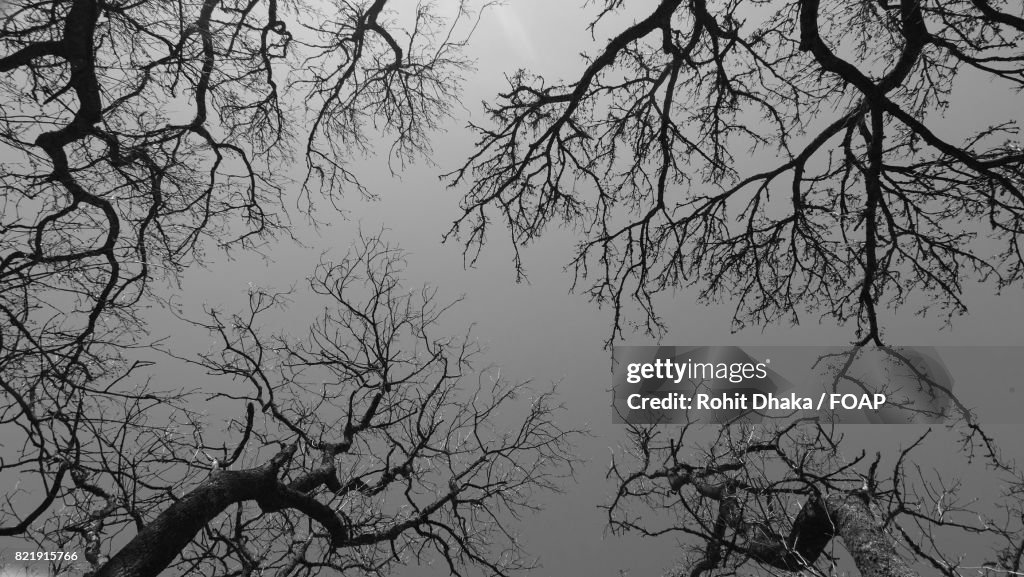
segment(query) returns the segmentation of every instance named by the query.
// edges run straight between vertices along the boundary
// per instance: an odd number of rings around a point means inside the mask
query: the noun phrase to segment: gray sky
[[[425,282],[440,286],[442,295],[466,297],[447,319],[453,328],[475,323],[475,335],[490,348],[487,359],[503,367],[503,375],[511,379],[533,379],[539,386],[558,381],[572,425],[587,425],[595,436],[582,442],[580,454],[590,460],[564,495],[546,498],[545,511],[528,519],[521,525],[530,552],[540,556],[544,567],[533,575],[616,575],[621,568],[631,575],[660,575],[678,557],[672,538],[653,540],[607,536],[604,513],[598,509],[615,488],[604,480],[611,450],[625,440],[622,427],[611,423],[609,353],[601,346],[610,328],[611,314],[568,292],[572,276],[561,267],[570,260],[576,239],[569,232],[552,229],[544,239],[524,251],[530,283],[516,284],[508,240],[496,230],[476,268],[464,270],[459,244],[440,245],[439,239],[457,215],[461,190],[447,190],[436,175],[457,167],[471,150],[472,136],[462,128],[468,120],[483,121],[480,103],[507,87],[503,77],[521,67],[551,78],[570,78],[581,70],[580,50],[593,52],[614,30],[609,24],[598,28],[594,44],[585,28],[595,10],[570,1],[514,0],[486,14],[469,50],[477,60],[477,70],[467,76],[463,110],[435,140],[434,167],[422,162],[408,168],[397,178],[391,178],[380,156],[353,163],[362,181],[381,198],[370,204],[351,196],[345,201],[350,216],[307,238],[312,251],[283,244],[272,249],[268,267],[252,257],[189,273],[187,293],[203,295],[209,302],[236,302],[241,306],[248,282],[280,286],[275,279],[302,279],[316,262],[321,246],[343,253],[359,224],[366,230],[391,229],[388,237],[412,252],[406,277],[410,287]],[[852,339],[852,328],[820,324],[811,316],[800,326],[773,326],[734,334],[730,332],[731,305],[704,306],[696,303],[694,291],[683,291],[659,301],[671,331],[660,343],[667,345],[844,345]],[[944,330],[941,321],[884,312],[888,340],[902,344],[958,346],[1024,344],[1024,295],[1017,289],[996,297],[987,289],[969,291],[971,313]],[[982,82],[961,88],[943,124],[953,133],[982,125],[1013,110],[1014,94]],[[912,427],[863,427],[851,432],[850,450],[863,446],[892,447],[911,440],[920,432]],[[948,446],[940,437],[921,453],[925,467],[946,463],[952,471],[967,471],[966,465],[949,463]],[[627,344],[655,344],[650,338],[635,333],[627,338]],[[423,575],[422,569],[410,568],[405,574]],[[1000,427],[1010,436],[1020,428]]]
[[[584,27],[596,11],[575,1],[514,0],[486,14],[470,48],[478,69],[466,77],[464,109],[434,141],[434,167],[420,161],[393,179],[386,169],[384,154],[351,163],[363,183],[381,197],[377,202],[362,201],[355,193],[344,199],[349,218],[337,218],[321,231],[299,230],[309,249],[284,242],[268,248],[269,263],[246,254],[231,263],[220,258],[206,270],[189,270],[181,301],[192,314],[205,302],[241,310],[249,282],[282,288],[292,278],[300,287],[324,248],[343,255],[358,226],[366,230],[391,229],[387,237],[412,252],[405,280],[412,287],[426,282],[440,287],[442,296],[466,298],[446,319],[452,329],[475,323],[475,335],[490,349],[486,359],[503,367],[503,375],[512,380],[533,379],[539,388],[556,381],[567,406],[567,424],[589,427],[594,436],[581,442],[580,455],[590,460],[564,495],[546,498],[544,512],[527,518],[521,526],[530,553],[541,556],[544,568],[533,575],[616,575],[621,568],[636,576],[659,575],[678,557],[672,539],[644,540],[606,536],[604,513],[598,509],[615,488],[604,480],[611,450],[624,441],[623,428],[611,423],[609,353],[602,345],[610,329],[611,314],[568,292],[572,278],[562,267],[571,258],[575,240],[569,232],[554,230],[524,253],[530,282],[516,284],[508,241],[496,228],[476,268],[466,270],[458,243],[440,244],[441,236],[458,214],[458,202],[463,191],[446,189],[437,174],[457,167],[471,150],[472,136],[462,128],[468,120],[483,121],[480,103],[506,87],[503,77],[521,67],[552,78],[573,76],[581,70],[580,50],[594,51],[614,30],[609,26],[598,27],[595,44]],[[774,326],[730,333],[731,305],[704,306],[696,303],[694,291],[684,291],[659,300],[671,329],[661,345],[735,344],[743,346],[848,344],[853,329],[819,324],[813,317],[800,326]],[[943,329],[941,321],[884,312],[888,339],[892,343],[947,346],[1024,344],[1024,293],[1015,289],[994,297],[987,289],[969,291],[970,315],[956,319],[951,329]],[[951,133],[998,118],[1013,109],[1014,94],[982,82],[961,87],[945,122]],[[878,427],[855,431],[852,445],[895,445],[914,431]],[[167,334],[182,346],[193,333],[156,310],[154,335]],[[317,308],[298,301],[291,311],[298,323],[312,318]],[[948,454],[940,442],[920,454],[939,465]],[[656,344],[650,338],[634,333],[624,344]],[[1003,439],[1019,434],[1021,427],[1002,427]],[[434,574],[414,567],[404,574]],[[979,395],[986,395],[985,383],[977,383]],[[648,0],[634,3],[641,8],[652,3]]]

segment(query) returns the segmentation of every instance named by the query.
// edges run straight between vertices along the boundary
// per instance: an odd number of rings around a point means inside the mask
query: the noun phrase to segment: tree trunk
[[[149,577],[158,575],[173,561],[203,527],[232,504],[255,499],[273,490],[273,485],[276,481],[274,471],[266,466],[256,469],[237,471],[222,470],[213,472],[210,477],[164,511],[142,529],[134,538],[95,573],[93,577]]]
[[[336,543],[345,537],[347,529],[330,509],[309,496],[279,483],[278,474],[283,465],[291,459],[298,447],[294,444],[285,448],[262,466],[244,470],[214,470],[209,477],[161,513],[138,532],[135,537],[89,577],[157,577],[195,537],[202,528],[233,504],[248,501],[256,501],[264,511],[275,511],[287,508],[296,508],[324,525]],[[316,484],[309,483],[311,490]]]
[[[836,535],[840,537],[852,557],[862,577],[916,577],[917,573],[911,569],[897,551],[893,537],[884,531],[881,525],[881,512],[864,493],[835,493],[826,499],[826,507],[833,521]]]
[[[802,571],[816,562],[834,537],[840,538],[852,557],[861,577],[916,577],[917,573],[911,569],[897,551],[894,539],[882,528],[882,513],[865,492],[858,491],[831,494],[824,499],[812,498],[802,508],[795,519],[789,536],[783,540],[765,531],[747,528],[747,553],[758,563],[793,572]]]

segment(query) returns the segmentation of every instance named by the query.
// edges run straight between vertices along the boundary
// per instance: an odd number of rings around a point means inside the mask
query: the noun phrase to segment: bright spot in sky
[[[505,37],[503,49],[511,50],[530,60],[534,60],[536,56],[530,36],[515,8],[507,5],[497,5],[492,8],[493,12],[491,17],[496,19]]]

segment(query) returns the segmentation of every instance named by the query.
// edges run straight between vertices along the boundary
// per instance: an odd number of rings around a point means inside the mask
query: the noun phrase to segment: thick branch
[[[755,527],[749,536],[748,553],[757,562],[788,571],[800,571],[814,565],[834,536],[840,537],[863,577],[907,577],[916,575],[896,550],[894,538],[886,532],[881,522],[883,516],[864,491],[832,493],[823,500],[812,496],[798,514],[789,533],[784,542]]]
[[[162,572],[193,539],[200,530],[232,504],[253,500],[278,503],[278,508],[299,506],[295,499],[279,498],[282,489],[277,479],[278,470],[294,455],[296,447],[292,445],[278,454],[269,462],[258,468],[240,471],[220,470],[214,471],[209,478],[172,505],[144,527],[134,538],[95,573],[94,577],[154,577]],[[310,511],[303,503],[299,510]]]

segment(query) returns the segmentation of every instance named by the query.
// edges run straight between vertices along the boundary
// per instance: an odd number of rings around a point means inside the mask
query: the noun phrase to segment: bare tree
[[[287,295],[252,288],[247,311],[233,315],[210,309],[206,327],[219,343],[194,363],[237,384],[228,387],[208,382],[207,391],[183,397],[170,424],[149,406],[83,415],[88,436],[80,435],[78,453],[68,466],[72,482],[57,489],[57,500],[66,504],[31,533],[41,544],[82,548],[95,576],[154,576],[167,569],[182,574],[237,575],[313,575],[325,570],[381,576],[398,564],[439,558],[454,575],[474,565],[496,576],[531,567],[508,520],[533,507],[538,491],[557,490],[558,479],[572,471],[571,431],[560,426],[551,393],[531,394],[523,383],[509,383],[496,371],[474,366],[480,352],[468,334],[461,338],[437,334],[447,305],[438,302],[433,288],[410,289],[401,283],[404,253],[371,235],[338,263],[323,261],[310,279],[312,291],[328,303],[305,335],[267,334],[263,319],[287,304]],[[246,407],[245,416],[218,427],[198,407]]]
[[[608,520],[613,531],[638,531],[648,536],[677,535],[689,546],[689,553],[669,575],[756,574],[842,575],[847,558],[864,577],[886,577],[937,574],[953,577],[982,574],[1015,575],[1021,571],[1024,540],[1024,512],[1020,498],[1021,475],[995,449],[990,438],[982,434],[963,436],[960,451],[999,472],[1003,492],[978,499],[963,495],[961,480],[915,464],[912,454],[926,442],[931,430],[885,457],[879,452],[869,459],[863,451],[850,457],[841,427],[814,422],[795,422],[783,427],[733,426],[719,428],[717,434],[700,433],[696,427],[630,426],[631,446],[613,462],[609,475],[619,487],[608,509]],[[942,454],[956,453],[947,436],[942,442]],[[834,540],[842,541],[843,549],[836,549]]]
[[[0,176],[3,188],[0,228],[0,358],[4,362],[2,383],[10,394],[24,395],[29,382],[43,380],[71,390],[92,377],[142,330],[135,312],[141,299],[161,296],[150,289],[154,279],[175,279],[182,268],[202,259],[210,246],[254,250],[271,235],[289,231],[283,192],[295,175],[282,170],[300,150],[307,169],[299,204],[310,218],[317,194],[334,202],[346,187],[368,194],[347,166],[352,157],[368,150],[366,124],[371,123],[393,138],[392,158],[403,161],[429,149],[428,133],[455,103],[460,75],[469,62],[461,55],[469,12],[459,3],[447,21],[425,5],[400,22],[382,0],[365,4],[343,2],[319,8],[279,1],[129,2],[79,0],[68,2],[4,2],[0,24],[0,144],[5,161]]]
[[[473,127],[480,138],[465,166],[449,174],[451,185],[468,184],[461,215],[450,233],[465,240],[469,259],[475,259],[494,221],[507,225],[517,248],[540,236],[556,220],[575,228],[582,238],[573,262],[577,279],[591,298],[614,309],[613,342],[634,305],[640,307],[649,333],[664,329],[652,298],[660,292],[695,284],[703,300],[733,299],[736,326],[798,320],[804,311],[856,324],[858,341],[882,344],[879,307],[904,305],[912,294],[922,295],[920,312],[962,313],[964,279],[991,280],[997,289],[1020,282],[1024,160],[1014,116],[962,138],[942,123],[957,82],[991,82],[991,90],[1017,91],[1024,82],[1024,20],[1016,3],[991,0],[724,2],[662,0],[598,48],[577,78],[560,83],[522,71],[510,76],[508,89],[486,107],[491,123]],[[593,31],[626,5],[620,0],[607,0],[589,28]]]
[[[902,577],[934,572],[950,577],[980,574],[1015,575],[1021,571],[1024,547],[1024,477],[1013,459],[1006,457],[972,409],[955,395],[942,369],[932,366],[912,349],[854,346],[847,350],[825,353],[816,360],[824,392],[851,391],[869,395],[882,390],[888,399],[868,415],[874,430],[839,425],[842,416],[823,411],[734,414],[716,428],[700,415],[676,425],[646,424],[626,416],[628,445],[613,457],[608,476],[617,487],[607,510],[609,526],[614,533],[636,532],[649,537],[674,535],[689,553],[668,575],[788,574],[844,575],[851,564],[861,576]],[[868,431],[874,455],[870,459],[858,431]],[[921,427],[925,424],[946,423],[943,428]]]
[[[570,80],[558,81],[520,70],[487,108],[489,122],[472,126],[479,139],[466,164],[447,175],[451,186],[467,186],[461,214],[448,234],[464,242],[468,261],[476,260],[494,224],[507,226],[517,251],[556,223],[575,229],[581,238],[573,260],[575,287],[614,312],[609,344],[622,337],[624,324],[637,306],[648,334],[660,335],[665,328],[655,306],[657,294],[694,285],[702,301],[732,301],[735,327],[799,321],[806,312],[856,327],[856,345],[886,346],[878,310],[905,307],[916,294],[919,314],[964,312],[964,282],[980,280],[998,289],[1019,285],[1024,271],[1021,243],[1024,226],[1024,160],[1014,115],[965,135],[943,120],[951,111],[962,121],[966,105],[953,92],[960,83],[986,82],[990,89],[1012,93],[1024,87],[1024,24],[1019,3],[996,0],[818,1],[660,0],[648,9],[628,8],[635,21],[613,31]],[[975,571],[1014,574],[1020,571],[1020,474],[1000,457],[991,437],[966,413],[959,415],[964,451],[979,447],[1008,488],[1004,499],[986,499],[974,514],[956,510],[955,488],[933,478],[908,479],[908,454],[888,455],[891,475],[861,457],[845,459],[837,430],[810,423],[766,430],[728,426],[714,440],[701,439],[688,427],[633,427],[630,446],[610,470],[619,490],[608,514],[612,529],[688,535],[699,545],[684,567],[692,575],[746,571],[831,573],[825,562],[834,537],[841,538],[862,575],[909,575],[921,564],[950,577]],[[987,567],[965,568],[935,533],[956,530],[1003,543]],[[622,0],[605,0],[588,28],[595,34],[627,8]],[[661,514],[676,520],[662,527],[651,521]],[[643,515],[634,511],[639,502],[652,506]]]
[[[348,184],[366,194],[346,163],[367,148],[365,125],[370,121],[394,138],[393,157],[402,161],[429,149],[427,134],[455,103],[459,74],[466,66],[457,32],[468,14],[460,4],[448,24],[425,6],[399,25],[382,0],[366,5],[343,2],[322,12],[291,2],[110,2],[86,0],[70,2],[4,2],[0,40],[2,81],[3,219],[0,223],[0,266],[5,358],[28,356],[51,367],[52,378],[69,381],[86,372],[93,344],[123,340],[138,323],[132,312],[154,277],[171,277],[203,254],[203,239],[218,247],[252,249],[266,236],[287,231],[282,194],[290,176],[280,169],[300,149],[307,169],[303,190],[308,207],[317,191],[333,201]]]
[[[211,248],[253,251],[278,234],[291,234],[288,201],[315,221],[314,202],[335,203],[346,189],[370,196],[351,169],[351,160],[370,150],[369,125],[392,139],[391,161],[401,163],[429,151],[428,135],[457,101],[460,75],[469,64],[461,50],[474,24],[463,2],[439,8],[427,3],[399,15],[385,1],[305,3],[286,0],[205,0],[194,2],[82,0],[0,3],[0,184],[0,386],[3,390],[0,436],[20,453],[0,459],[0,475],[11,484],[0,507],[0,536],[23,536],[54,548],[81,548],[95,575],[154,575],[167,568],[215,574],[310,574],[328,568],[377,574],[434,550],[456,571],[475,563],[498,575],[527,565],[503,516],[527,506],[530,489],[552,489],[553,475],[569,462],[565,434],[551,419],[553,408],[546,394],[533,399],[523,420],[496,416],[522,389],[471,367],[477,353],[471,342],[433,335],[442,311],[431,291],[399,292],[400,253],[373,238],[341,265],[322,265],[312,285],[338,308],[317,321],[306,341],[260,333],[257,322],[282,296],[253,291],[248,316],[213,314],[208,327],[222,339],[222,354],[204,357],[203,367],[247,381],[253,392],[215,395],[205,406],[198,390],[163,390],[144,378],[129,349],[148,344],[139,305],[167,301],[165,288]],[[206,405],[247,413],[222,431],[206,420]],[[302,175],[283,170],[297,159],[306,166]]]

